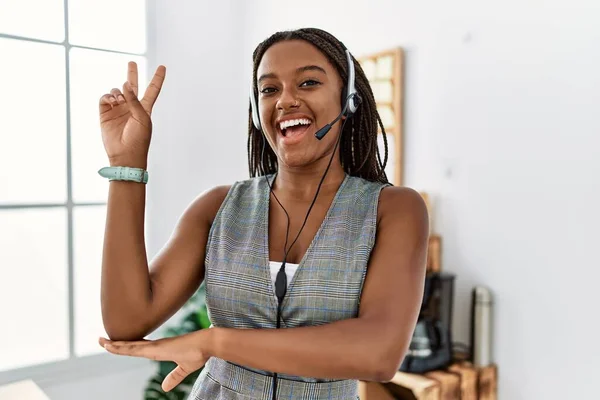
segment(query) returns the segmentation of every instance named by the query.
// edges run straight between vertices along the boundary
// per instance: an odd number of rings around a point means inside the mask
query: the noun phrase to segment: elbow
[[[145,335],[134,332],[118,331],[105,329],[109,340],[114,341],[140,341],[144,339]]]
[[[109,340],[114,341],[136,341],[143,340],[150,330],[140,324],[127,323],[126,321],[117,321],[110,319],[105,319],[103,322],[104,329]]]
[[[112,341],[127,341],[131,340],[131,332],[128,332],[123,329],[118,327],[113,324],[108,323],[104,322],[104,329],[106,333],[108,339]]]
[[[383,360],[380,364],[373,368],[371,373],[372,381],[377,382],[388,382],[392,380],[395,375],[398,371],[399,365],[396,363],[390,363],[388,360],[387,362]]]
[[[370,373],[371,381],[378,382],[388,382],[392,380],[397,372],[398,372],[404,356],[405,352],[395,344],[387,346],[385,345],[380,346],[378,351],[373,352],[374,356],[369,365],[371,365]]]
[[[377,382],[390,382],[394,377],[398,371],[397,367],[392,369],[389,368],[384,370],[378,371],[377,380]]]
[[[410,343],[412,336],[406,331],[399,334],[397,331],[383,331],[375,342],[379,344],[371,353],[375,359],[371,361],[371,374],[374,382],[388,382],[392,380],[398,372],[403,361],[409,349]]]
[[[386,325],[383,326],[370,322],[367,328],[360,339],[360,343],[357,348],[358,352],[354,353],[359,357],[354,357],[356,371],[360,371],[356,378],[363,381],[376,382],[388,382],[392,380],[398,371],[404,356],[408,347],[408,343],[404,344],[398,338],[398,330],[386,329]],[[368,336],[369,340],[363,338]]]
[[[152,316],[150,307],[135,307],[135,309],[118,304],[108,308],[107,304],[102,304],[102,321],[105,332],[108,338],[113,341],[137,341],[141,340],[155,329],[155,325],[152,324]]]

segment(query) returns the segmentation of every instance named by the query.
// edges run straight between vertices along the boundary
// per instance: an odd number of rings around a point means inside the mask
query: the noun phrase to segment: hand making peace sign
[[[127,80],[123,85],[122,91],[114,87],[110,92],[102,96],[99,103],[100,123],[103,143],[111,165],[146,168],[148,152],[152,133],[152,126],[151,113],[162,87],[166,73],[166,68],[162,65],[158,67],[142,99],[138,100],[138,71],[136,62],[128,62]]]

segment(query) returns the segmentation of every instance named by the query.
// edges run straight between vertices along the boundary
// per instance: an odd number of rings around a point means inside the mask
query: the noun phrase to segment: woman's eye
[[[314,86],[320,84],[320,82],[313,80],[307,80],[302,83],[301,86]]]
[[[268,87],[266,88],[262,88],[260,92],[263,94],[269,94],[274,92],[275,90],[274,88]]]

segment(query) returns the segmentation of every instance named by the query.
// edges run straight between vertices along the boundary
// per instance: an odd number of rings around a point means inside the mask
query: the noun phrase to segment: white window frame
[[[61,208],[67,211],[67,233],[68,305],[69,358],[65,360],[38,364],[15,369],[0,371],[0,385],[27,379],[31,379],[42,388],[77,381],[85,378],[116,374],[129,370],[149,367],[153,362],[147,359],[116,356],[108,353],[85,356],[75,356],[74,279],[73,213],[74,207],[105,206],[107,202],[74,202],[72,188],[71,111],[70,76],[70,49],[75,48],[97,50],[112,53],[130,55],[149,59],[149,53],[148,49],[154,40],[153,31],[148,27],[155,26],[155,18],[154,8],[151,1],[146,1],[146,40],[147,44],[145,53],[132,53],[101,48],[73,45],[69,43],[69,37],[68,0],[64,0],[64,28],[65,36],[62,42],[53,41],[8,34],[0,33],[0,38],[63,46],[65,50],[66,102],[66,144],[67,202],[60,203],[0,204],[0,210],[13,210],[44,208]],[[39,339],[43,341],[44,335],[40,331]]]

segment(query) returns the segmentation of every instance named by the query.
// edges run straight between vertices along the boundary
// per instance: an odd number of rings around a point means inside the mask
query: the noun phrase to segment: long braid
[[[362,99],[361,105],[345,126],[340,143],[340,162],[347,174],[354,176],[358,176],[371,181],[388,182],[385,170],[388,158],[388,148],[387,139],[384,127],[376,107],[375,99],[370,85],[360,64],[353,58],[356,75],[355,82],[356,89]],[[267,49],[277,42],[298,39],[307,41],[319,49],[328,59],[337,70],[343,82],[347,82],[348,77],[347,62],[344,45],[332,35],[325,31],[314,28],[306,28],[297,30],[277,32],[258,45],[253,54],[253,95],[257,97],[257,86],[256,77],[258,65]],[[252,122],[251,109],[249,109],[248,161],[250,177],[260,176],[277,172],[277,157],[271,147],[266,145],[264,135],[254,127]],[[385,154],[382,162],[378,144],[378,134],[379,128],[382,136]],[[261,159],[264,144],[264,159]]]

